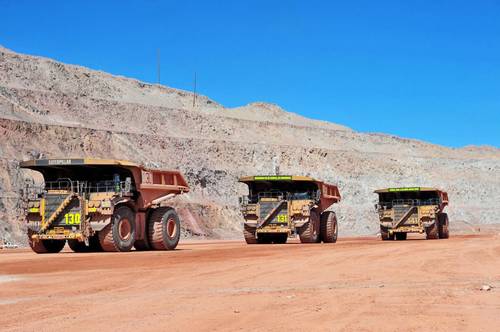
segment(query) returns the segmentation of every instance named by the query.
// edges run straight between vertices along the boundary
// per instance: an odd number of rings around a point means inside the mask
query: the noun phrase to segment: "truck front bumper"
[[[290,229],[287,227],[263,227],[265,228],[260,228],[255,231],[258,233],[290,233]]]
[[[425,232],[425,228],[424,227],[416,226],[401,226],[399,227],[394,229],[390,229],[388,230],[390,234],[397,233],[423,233]]]
[[[83,241],[84,237],[81,233],[68,232],[60,233],[52,233],[48,232],[50,233],[34,234],[30,238],[35,241],[44,240],[65,240],[76,239],[80,241]]]
[[[430,220],[428,221],[424,221],[419,225],[414,224],[412,225],[404,225],[404,224],[396,228],[393,228],[393,226],[392,222],[381,222],[380,225],[385,228],[387,229],[390,234],[395,233],[424,233],[426,228],[427,228],[433,225],[436,221],[434,220]]]

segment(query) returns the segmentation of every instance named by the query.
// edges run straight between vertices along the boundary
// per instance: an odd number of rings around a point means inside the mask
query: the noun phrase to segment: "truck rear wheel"
[[[320,223],[321,221],[321,228],[320,232],[322,241],[325,243],[335,243],[337,240],[338,232],[337,221],[335,213],[331,211],[327,211],[322,213]]]
[[[403,233],[399,232],[400,233],[395,233],[395,236],[396,240],[406,240],[407,238],[407,233]]]
[[[150,246],[156,250],[172,250],[176,248],[180,238],[180,221],[174,209],[165,207],[161,207],[156,209],[152,212],[150,220],[148,222],[148,238]]]
[[[439,226],[438,232],[439,230],[439,238],[444,239],[450,238],[449,237],[449,228],[448,230],[449,222],[447,213],[442,213],[438,215],[439,224],[438,228]]]
[[[310,215],[309,221],[303,226],[299,228],[298,233],[299,231],[299,236],[301,243],[316,243],[320,241],[319,231],[320,225],[320,219],[318,214],[315,210],[311,210]]]
[[[133,211],[126,206],[121,206],[116,209],[113,214],[111,223],[98,233],[100,245],[104,251],[111,252],[125,252],[130,251],[135,241],[135,215]]]
[[[382,225],[380,228],[381,238],[383,241],[394,240],[394,234],[390,235],[389,231],[386,227],[382,227]]]
[[[29,244],[31,248],[34,252],[38,254],[51,253],[57,253],[61,251],[64,247],[66,242],[66,240],[40,240],[36,241],[32,240],[31,235],[33,234],[32,232],[28,232],[29,240]]]
[[[439,220],[436,220],[433,224],[425,229],[426,233],[426,239],[439,239]]]
[[[245,225],[244,226],[243,232],[245,240],[247,244],[257,244],[256,232],[256,228]]]

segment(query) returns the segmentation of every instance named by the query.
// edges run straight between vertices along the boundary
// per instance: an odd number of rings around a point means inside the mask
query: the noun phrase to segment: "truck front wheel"
[[[256,228],[245,225],[244,226],[243,232],[245,240],[247,244],[257,244],[258,242],[256,236]]]
[[[126,206],[121,206],[116,209],[113,214],[111,223],[98,233],[100,245],[104,251],[113,252],[125,252],[130,251],[135,241],[135,215],[133,211]]]
[[[320,236],[319,232],[320,224],[320,220],[319,216],[317,212],[311,209],[309,221],[303,226],[298,230],[301,243],[316,243],[320,241]]]
[[[439,239],[439,220],[436,220],[433,224],[425,229],[426,233],[426,239]]]
[[[383,241],[393,240],[394,238],[394,234],[390,235],[389,231],[386,227],[380,226],[380,230],[381,238]]]

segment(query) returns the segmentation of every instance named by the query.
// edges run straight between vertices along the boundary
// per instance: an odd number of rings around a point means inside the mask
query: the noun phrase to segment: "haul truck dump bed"
[[[441,190],[435,188],[419,187],[405,187],[401,188],[391,188],[376,190],[380,201],[375,205],[379,215],[380,231],[382,240],[405,240],[407,237],[407,233],[425,233],[427,239],[449,238],[449,234],[448,227],[449,223],[447,214],[443,212],[448,203],[448,194]]]
[[[39,172],[43,175],[44,182],[41,187],[31,186],[25,191],[27,203],[26,219],[30,246],[36,253],[53,253],[61,251],[67,241],[72,250],[76,252],[97,251],[129,251],[134,245],[137,250],[167,250],[176,248],[180,235],[180,221],[174,209],[168,205],[169,200],[175,196],[189,191],[188,185],[181,172],[149,169],[127,161],[95,159],[46,159],[21,162],[21,167]]]
[[[298,234],[302,243],[331,242],[336,242],[338,232],[336,214],[332,211],[325,211],[332,205],[340,201],[340,194],[337,186],[325,183],[309,177],[301,176],[249,176],[240,178],[240,182],[244,183],[248,186],[249,194],[240,199],[241,209],[245,220],[244,225],[244,236],[247,244],[264,243],[285,243],[290,235]]]

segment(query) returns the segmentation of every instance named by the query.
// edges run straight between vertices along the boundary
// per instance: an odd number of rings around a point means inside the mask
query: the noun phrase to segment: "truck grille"
[[[65,214],[68,213],[76,214],[74,213],[80,214],[80,204],[78,198],[74,198],[69,204],[56,219],[52,224],[51,228],[55,226],[59,227],[63,227],[70,228],[77,225],[74,224],[74,222],[71,224],[66,224]],[[45,194],[45,214],[44,216],[47,220],[53,214],[69,194]],[[74,219],[74,215],[72,218]]]
[[[259,215],[260,220],[262,220],[277,206],[281,204],[281,201],[267,201],[265,202],[260,202],[260,217]],[[274,217],[269,223],[270,224],[282,224],[287,222],[287,217],[280,217],[278,216],[283,215],[287,216],[287,210],[288,212],[287,204],[283,204],[283,207],[276,213]]]
[[[46,195],[45,196],[45,218],[49,218],[60,205],[67,196],[67,194],[48,194]]]
[[[398,222],[407,212],[413,206],[407,205],[396,205],[393,207],[394,215],[394,222]]]

